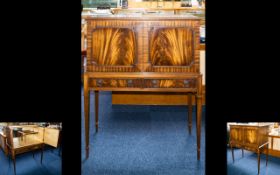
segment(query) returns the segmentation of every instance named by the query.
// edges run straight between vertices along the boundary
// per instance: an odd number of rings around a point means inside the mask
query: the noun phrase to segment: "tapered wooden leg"
[[[11,159],[13,159],[14,169],[14,174],[16,175],[16,160],[15,156]]]
[[[268,162],[268,157],[269,145],[267,143],[266,152],[266,167]]]
[[[200,160],[200,150],[201,144],[200,146],[201,140],[201,126],[202,110],[202,76],[200,75],[197,80],[198,86],[197,85],[197,90],[196,103],[197,109],[196,113],[197,111],[196,123],[197,139],[197,160]]]
[[[234,164],[234,150],[231,144],[232,157],[233,161]]]
[[[244,157],[244,149],[242,147],[242,157]]]
[[[99,91],[95,91],[95,122],[96,132],[98,132],[98,115],[99,101]]]
[[[44,149],[44,145],[43,143],[41,150],[41,163],[42,165],[43,155]]]
[[[202,107],[202,101],[201,96],[199,97],[198,95],[197,100],[197,118],[196,122],[197,126],[196,125],[197,131],[197,159],[200,160],[200,150],[201,134],[201,123]]]
[[[260,167],[260,150],[258,148],[258,173],[259,175]]]
[[[61,156],[61,152],[62,146],[60,143],[59,150],[59,156]]]
[[[189,93],[188,96],[188,122],[189,134],[191,134],[192,126],[192,93]]]
[[[88,79],[85,74],[84,77],[84,108],[85,124],[85,134],[86,150],[86,158],[90,157],[89,156],[89,128],[90,130],[89,121],[90,121],[89,114],[89,104],[90,96],[88,88]]]
[[[8,156],[9,166],[10,168],[10,160],[11,162],[10,158],[11,159],[9,155]]]

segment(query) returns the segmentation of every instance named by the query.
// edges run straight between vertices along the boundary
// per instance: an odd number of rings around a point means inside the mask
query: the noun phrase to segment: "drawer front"
[[[90,87],[101,88],[196,88],[197,84],[197,80],[195,79],[146,79],[142,78],[144,79],[89,79],[89,83]]]
[[[16,154],[19,154],[32,151],[34,150],[41,149],[42,148],[42,144],[38,144],[40,145],[33,145],[21,148],[16,150]]]

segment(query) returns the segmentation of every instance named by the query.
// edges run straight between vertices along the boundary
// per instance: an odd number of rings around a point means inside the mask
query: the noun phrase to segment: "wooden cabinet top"
[[[263,127],[271,125],[272,124],[249,124],[241,123],[237,123],[235,124],[228,124],[231,126],[238,126],[243,127],[241,126],[246,127],[251,127],[249,126],[256,127]]]
[[[204,11],[205,9],[206,8],[192,7],[178,7],[176,8],[130,8],[126,9],[118,8],[111,8],[114,10],[125,10],[123,11],[128,10],[126,11],[131,10],[137,10],[141,9],[146,10],[191,10]]]
[[[124,20],[162,20],[197,20],[201,20],[200,18],[196,17],[197,16],[183,14],[179,15],[175,15],[159,14],[144,14],[138,13],[140,14],[125,14],[107,15],[103,15],[99,14],[91,15],[84,16],[83,18],[87,20],[94,19],[112,19],[119,20],[117,19]]]

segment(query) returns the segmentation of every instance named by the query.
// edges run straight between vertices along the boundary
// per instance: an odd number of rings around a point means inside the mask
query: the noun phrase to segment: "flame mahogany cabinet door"
[[[244,135],[243,128],[238,126],[230,126],[230,141],[232,145],[239,147],[243,146],[243,142],[244,138],[243,140]]]
[[[136,46],[135,31],[130,26],[116,27],[112,26],[112,27],[108,26],[104,27],[99,26],[90,30],[89,34],[88,47],[88,56],[86,70],[88,72],[133,72],[140,71],[135,67],[136,59]]]

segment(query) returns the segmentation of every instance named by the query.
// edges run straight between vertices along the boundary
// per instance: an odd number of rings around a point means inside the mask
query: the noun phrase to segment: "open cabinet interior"
[[[62,125],[61,123],[37,123],[27,122],[23,123],[19,122],[14,122],[12,123],[0,123],[0,147],[5,151],[3,152],[7,152],[6,134],[5,130],[7,126],[13,130],[13,136],[14,140],[18,139],[18,137],[21,142],[27,142],[31,140],[36,140],[42,142],[46,145],[53,146],[51,147],[58,148],[61,135]]]

